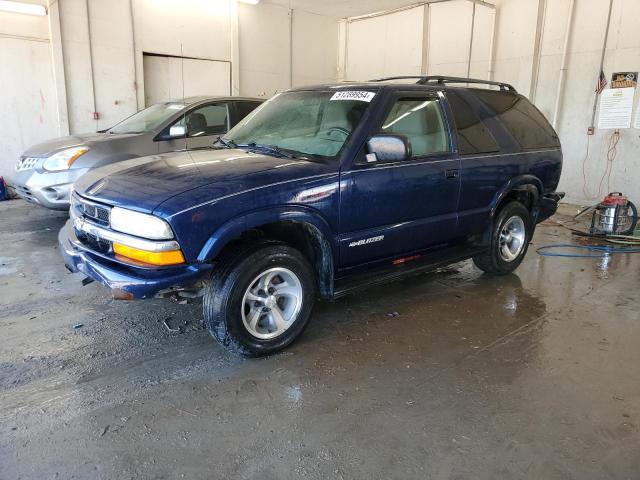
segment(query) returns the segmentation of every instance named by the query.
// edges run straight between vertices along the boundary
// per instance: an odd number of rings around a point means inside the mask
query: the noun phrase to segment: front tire
[[[222,261],[208,288],[203,301],[203,310],[205,322],[210,333],[217,341],[231,352],[248,357],[255,357],[275,353],[292,343],[303,331],[309,321],[316,294],[316,282],[312,268],[300,252],[286,245],[273,244],[242,252]]]
[[[531,216],[527,208],[521,202],[513,201],[503,207],[496,217],[491,228],[489,240],[489,249],[483,254],[473,258],[475,265],[486,273],[497,275],[505,275],[514,271],[520,264],[526,254],[533,230]]]

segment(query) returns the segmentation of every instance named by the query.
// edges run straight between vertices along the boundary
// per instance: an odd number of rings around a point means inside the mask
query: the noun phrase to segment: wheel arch
[[[297,249],[307,258],[316,272],[320,294],[324,298],[330,298],[333,294],[333,288],[335,257],[335,251],[332,240],[331,229],[325,219],[317,213],[307,208],[282,207],[251,212],[235,218],[220,226],[207,241],[197,257],[199,262],[211,262],[231,248],[239,243],[248,243],[260,238],[280,241]]]
[[[496,194],[491,204],[490,213],[492,220],[503,205],[512,200],[517,200],[524,204],[530,212],[534,222],[537,217],[539,206],[544,190],[543,183],[538,177],[528,174],[515,177],[507,182]]]

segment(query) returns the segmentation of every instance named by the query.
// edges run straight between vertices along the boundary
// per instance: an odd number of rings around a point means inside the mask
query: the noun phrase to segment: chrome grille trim
[[[108,226],[110,221],[110,207],[93,202],[80,197],[74,192],[71,197],[71,210],[81,216],[95,221],[102,225]]]

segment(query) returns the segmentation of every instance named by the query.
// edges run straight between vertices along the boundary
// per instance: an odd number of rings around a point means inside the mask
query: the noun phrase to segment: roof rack
[[[487,80],[461,77],[443,76],[396,76],[392,77],[388,77],[371,80],[373,82],[379,82],[393,80],[400,80],[417,79],[417,84],[425,85],[430,83],[442,85],[449,83],[456,83],[479,84],[491,85],[500,87],[501,90],[506,90],[516,92],[516,89],[511,85],[506,83]]]

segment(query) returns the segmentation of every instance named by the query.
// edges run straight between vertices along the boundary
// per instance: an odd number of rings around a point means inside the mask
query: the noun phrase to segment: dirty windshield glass
[[[224,139],[241,147],[245,145],[264,145],[302,154],[327,158],[335,157],[359,123],[374,94],[370,92],[354,91],[325,92],[321,91],[285,92],[263,104],[225,135]]]
[[[161,104],[155,104],[145,109],[140,111],[119,123],[107,131],[107,133],[117,134],[136,133],[146,133],[158,127],[170,117],[184,108],[184,105],[180,103],[163,103]]]

